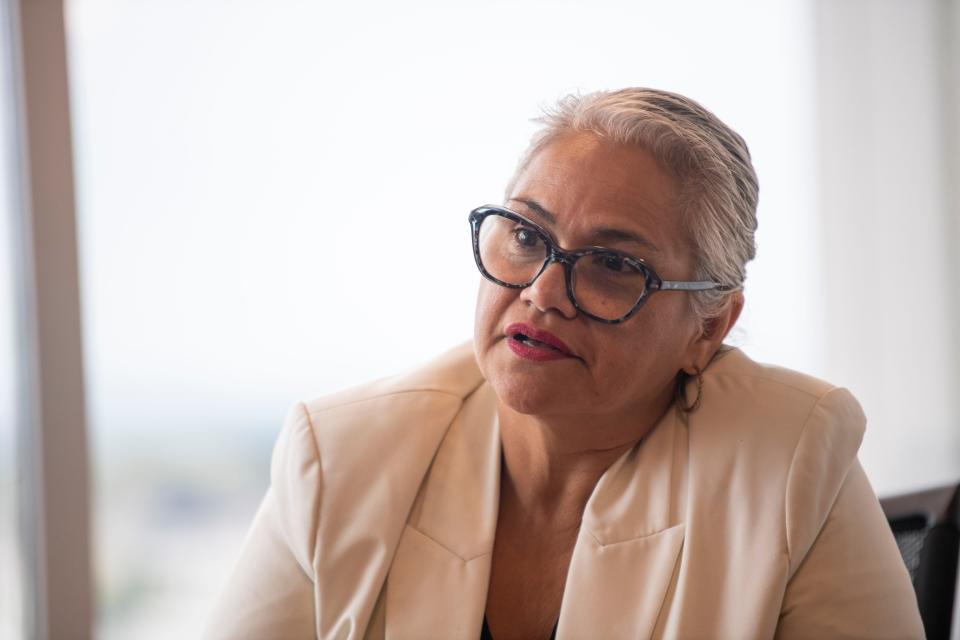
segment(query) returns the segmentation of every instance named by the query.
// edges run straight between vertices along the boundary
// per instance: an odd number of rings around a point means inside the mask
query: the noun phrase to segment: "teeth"
[[[536,340],[521,333],[515,335],[515,339],[531,346],[542,348],[547,348],[555,350],[557,349],[551,345]]]

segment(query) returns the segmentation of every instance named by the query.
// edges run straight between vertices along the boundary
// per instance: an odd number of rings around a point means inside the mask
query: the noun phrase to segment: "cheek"
[[[485,280],[481,280],[478,290],[475,315],[475,326],[474,339],[478,350],[483,346],[488,344],[493,340],[498,324],[503,319],[503,313],[516,295],[514,290],[498,286]]]
[[[489,380],[496,378],[494,358],[492,352],[498,333],[497,329],[502,321],[506,309],[510,303],[513,290],[501,287],[482,279],[479,286],[476,304],[474,334],[474,350],[478,365],[484,377]]]
[[[694,335],[696,328],[681,300],[672,300],[668,298],[659,300],[653,299],[633,317],[623,329],[629,329],[618,336],[614,334],[610,336],[611,342],[615,341],[618,348],[610,352],[617,356],[621,369],[639,368],[648,370],[649,374],[672,376],[679,368],[687,345]],[[675,295],[671,292],[659,295]]]

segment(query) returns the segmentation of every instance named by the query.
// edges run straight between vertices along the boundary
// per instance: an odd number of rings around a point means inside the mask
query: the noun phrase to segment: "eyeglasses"
[[[589,247],[574,251],[562,250],[544,229],[519,214],[498,206],[487,205],[474,209],[469,215],[475,261],[480,271],[488,280],[505,287],[519,289],[530,287],[552,262],[562,263],[564,269],[567,295],[575,308],[587,316],[603,323],[615,324],[628,320],[654,291],[680,291],[725,290],[724,285],[710,281],[664,281],[639,258],[601,247]]]

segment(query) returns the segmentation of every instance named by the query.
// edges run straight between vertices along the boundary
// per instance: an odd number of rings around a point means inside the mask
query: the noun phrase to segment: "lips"
[[[512,323],[506,327],[505,332],[511,348],[519,355],[535,359],[552,359],[569,357],[573,358],[577,357],[567,345],[555,335],[547,331],[539,329],[526,323]]]

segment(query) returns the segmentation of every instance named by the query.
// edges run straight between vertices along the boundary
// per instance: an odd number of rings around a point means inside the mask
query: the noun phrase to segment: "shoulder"
[[[779,520],[784,528],[786,550],[793,565],[803,557],[825,520],[856,457],[864,433],[866,420],[858,402],[849,391],[805,374],[755,362],[737,349],[731,349],[708,367],[703,376],[703,398],[701,409],[690,416],[689,425],[692,451],[709,452],[709,460],[704,455],[705,476],[716,480],[718,474],[741,479],[739,500],[751,506],[754,515],[764,512]]]
[[[829,418],[829,431],[837,431],[831,437],[847,441],[856,449],[863,435],[865,419],[859,404],[849,391],[808,375],[780,367],[755,362],[738,349],[730,349],[716,358],[703,374],[703,399],[702,410],[693,415],[702,422],[723,425],[723,430],[742,436],[781,441],[786,445],[797,442],[805,430],[823,423],[818,418]]]
[[[378,456],[380,465],[404,458],[402,452],[432,451],[436,447],[463,403],[484,381],[475,360],[472,343],[464,343],[407,372],[302,403],[303,421],[300,428],[309,429],[319,456],[340,468],[363,464]]]
[[[406,513],[402,505],[410,505],[436,451],[463,404],[484,382],[475,360],[471,344],[463,344],[406,373],[305,402],[297,403],[287,415],[271,459],[271,490],[278,507],[278,525],[301,566],[312,578],[315,549],[320,539],[330,541],[342,534],[341,524],[349,521],[369,530],[393,530],[402,524],[400,515]]]
[[[402,374],[378,380],[303,403],[310,415],[334,411],[353,405],[361,405],[408,394],[442,396],[461,401],[475,390],[483,381],[474,354],[472,342],[466,342]]]
[[[472,344],[468,342],[460,345],[405,373],[371,382],[328,395],[297,403],[288,414],[274,453],[274,467],[297,467],[289,461],[285,464],[277,464],[282,453],[289,449],[292,456],[313,456],[336,461],[338,465],[350,463],[354,457],[362,457],[385,443],[402,438],[408,442],[417,443],[419,432],[429,441],[437,430],[444,430],[463,403],[484,381],[475,360]]]
[[[743,389],[760,390],[818,397],[835,387],[832,384],[809,375],[781,367],[757,362],[748,357],[744,352],[737,348],[727,348],[716,356],[704,373],[705,378],[735,382]]]
[[[321,453],[342,455],[363,452],[371,438],[387,439],[430,434],[438,428],[445,428],[465,399],[483,383],[475,358],[472,345],[468,341],[404,373],[371,382],[302,403],[302,409]],[[409,429],[414,432],[404,434]]]

